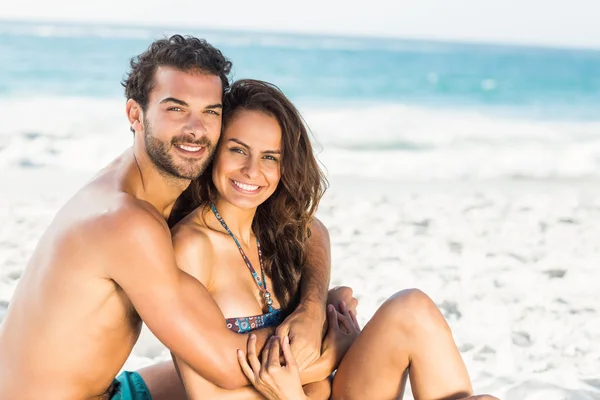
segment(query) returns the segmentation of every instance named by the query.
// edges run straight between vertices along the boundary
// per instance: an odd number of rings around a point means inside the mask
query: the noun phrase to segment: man
[[[135,398],[133,393],[125,393],[128,387],[149,399],[147,385],[162,393],[161,383],[168,386],[174,383],[157,374],[146,375],[146,385],[137,373],[122,375],[119,382],[112,382],[128,357],[138,337],[143,321],[162,343],[205,378],[224,389],[236,389],[249,384],[238,364],[236,349],[246,349],[247,335],[234,334],[225,327],[223,315],[204,287],[177,267],[166,222],[175,201],[193,179],[201,174],[209,162],[221,131],[222,94],[227,88],[231,64],[219,51],[203,40],[176,36],[155,42],[131,63],[131,70],[124,84],[127,98],[126,111],[134,137],[134,145],[102,170],[65,204],[42,237],[19,283],[0,331],[0,399],[40,399],[75,400],[111,397],[118,389],[125,398]],[[277,329],[281,338],[289,333],[298,362],[305,367],[319,356],[323,326],[310,321],[324,321],[329,273],[329,243],[326,229],[316,221],[313,231],[309,263],[302,281],[302,305]],[[271,329],[255,331],[260,347],[275,332]]]

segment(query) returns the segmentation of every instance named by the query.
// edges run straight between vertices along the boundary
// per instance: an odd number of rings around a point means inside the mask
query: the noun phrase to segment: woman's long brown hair
[[[305,123],[295,107],[276,86],[266,82],[250,79],[235,81],[223,98],[223,130],[227,128],[228,124],[240,110],[257,111],[273,117],[278,121],[282,132],[281,179],[276,190],[257,210],[253,223],[253,230],[260,241],[265,267],[265,272],[272,280],[274,293],[284,309],[289,312],[298,302],[300,278],[307,259],[307,242],[310,236],[310,226],[320,201],[327,187],[327,181],[316,160]],[[177,201],[169,221],[172,226],[196,208],[215,199],[216,190],[212,181],[212,163],[198,179],[194,180]]]

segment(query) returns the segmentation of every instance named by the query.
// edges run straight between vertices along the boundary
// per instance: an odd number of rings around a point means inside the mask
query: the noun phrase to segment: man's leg
[[[471,382],[460,354],[454,342],[451,331],[439,310],[430,298],[419,290],[405,290],[394,295],[383,304],[364,328],[342,360],[334,379],[332,399],[384,399],[401,398],[408,373],[415,399],[460,399],[472,395]]]

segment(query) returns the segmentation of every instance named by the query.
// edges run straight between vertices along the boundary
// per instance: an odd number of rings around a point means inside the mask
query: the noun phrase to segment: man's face
[[[150,94],[147,108],[143,115],[143,132],[146,151],[152,163],[164,173],[176,178],[190,180],[197,178],[204,170],[210,161],[220,134],[222,117],[222,84],[219,76],[193,71],[182,71],[169,67],[158,67],[154,77],[154,86]]]

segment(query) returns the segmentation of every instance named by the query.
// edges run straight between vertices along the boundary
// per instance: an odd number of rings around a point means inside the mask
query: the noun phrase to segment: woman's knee
[[[429,296],[419,289],[408,289],[398,292],[385,301],[376,314],[374,318],[378,316],[386,319],[398,326],[402,328],[406,328],[414,331],[416,325],[420,330],[432,328],[436,329],[443,328],[449,328],[445,320],[438,307]]]

